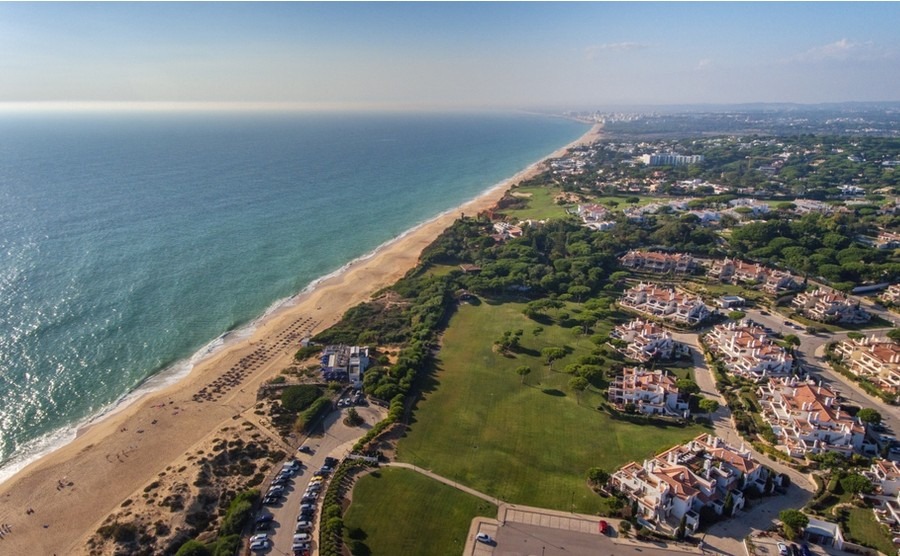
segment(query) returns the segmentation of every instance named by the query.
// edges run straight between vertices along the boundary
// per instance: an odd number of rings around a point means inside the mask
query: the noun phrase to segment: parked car
[[[298,448],[298,451],[304,453],[308,454],[312,454],[314,453],[312,448],[308,446],[304,445]]]
[[[324,463],[326,466],[330,466],[332,467],[338,463],[338,461],[336,458],[332,457],[329,456],[324,459]]]
[[[599,532],[605,536],[608,532],[608,524],[605,520],[601,520],[599,523]]]
[[[269,540],[265,539],[256,542],[252,542],[249,547],[251,551],[259,551],[266,550],[269,546]]]
[[[255,526],[254,531],[260,532],[261,531],[266,531],[270,530],[272,526],[272,522],[270,521],[265,521],[263,522],[257,522]]]
[[[267,495],[263,500],[263,505],[272,505],[277,504],[280,500],[281,496],[279,495]]]
[[[802,556],[801,550],[800,549],[798,545],[794,543],[793,542],[790,546],[792,556]]]
[[[494,545],[494,541],[492,537],[485,533],[478,533],[476,536],[476,541],[490,545]]]
[[[778,551],[780,556],[790,556],[790,552],[787,546],[783,543],[779,542],[777,545]]]
[[[294,543],[303,542],[309,542],[311,539],[311,535],[308,533],[298,533],[293,536],[293,541]]]
[[[296,533],[309,532],[312,527],[312,522],[307,520],[303,520],[297,522],[295,530]]]
[[[313,504],[305,503],[300,505],[300,509],[299,507],[300,512],[309,511],[314,511],[315,507]]]

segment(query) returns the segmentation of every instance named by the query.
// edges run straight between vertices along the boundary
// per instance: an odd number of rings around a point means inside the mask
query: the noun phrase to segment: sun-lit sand
[[[372,257],[356,262],[341,273],[326,280],[262,322],[252,336],[226,348],[196,365],[189,375],[177,383],[145,397],[83,431],[72,442],[32,464],[0,486],[0,524],[12,528],[0,538],[0,554],[77,554],[86,552],[85,543],[110,513],[156,478],[167,466],[184,459],[185,454],[207,444],[216,432],[239,421],[235,418],[256,404],[256,390],[262,382],[290,364],[299,338],[287,336],[320,331],[335,323],[347,309],[370,298],[373,293],[395,282],[416,264],[421,251],[462,213],[474,215],[493,206],[510,186],[541,171],[536,164],[475,199],[424,224],[377,251]],[[599,137],[600,127],[596,125],[576,142],[550,155],[559,156],[571,146],[593,142]]]

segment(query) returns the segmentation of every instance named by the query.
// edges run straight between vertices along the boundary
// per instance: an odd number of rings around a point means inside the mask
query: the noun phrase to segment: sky
[[[0,8],[0,104],[7,106],[122,106],[187,104],[201,106],[399,109],[612,109],[616,106],[767,102],[900,101],[900,2],[716,3],[639,2],[561,3],[554,2],[448,3],[180,3],[0,3]]]

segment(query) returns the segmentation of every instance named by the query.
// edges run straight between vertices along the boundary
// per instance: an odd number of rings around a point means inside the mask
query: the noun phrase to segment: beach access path
[[[494,206],[510,186],[540,173],[541,165],[535,164],[471,201],[425,223],[378,250],[373,256],[357,261],[267,317],[249,338],[236,343],[197,363],[189,375],[177,383],[140,399],[81,432],[72,442],[33,463],[0,486],[0,522],[9,524],[13,530],[0,541],[0,552],[12,554],[86,554],[86,542],[110,514],[129,498],[136,495],[170,465],[255,405],[258,386],[292,362],[291,345],[267,351],[263,361],[228,381],[228,389],[215,395],[213,400],[197,401],[198,395],[258,351],[258,343],[278,343],[299,319],[311,318],[318,324],[312,332],[319,332],[337,322],[346,310],[370,298],[374,293],[393,284],[418,263],[420,252],[461,214],[476,214]],[[601,127],[597,124],[577,140],[547,157],[560,157],[572,146],[592,143],[599,138]],[[58,488],[63,479],[67,487]]]

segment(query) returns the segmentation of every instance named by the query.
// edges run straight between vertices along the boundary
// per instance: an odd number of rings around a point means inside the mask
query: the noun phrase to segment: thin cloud
[[[649,44],[633,42],[619,42],[617,43],[606,43],[594,45],[591,45],[585,48],[585,54],[587,59],[591,60],[597,57],[600,53],[609,51],[616,52],[622,52],[647,49],[651,47]]]
[[[712,65],[712,60],[707,58],[708,59],[700,59],[695,67],[695,70],[700,71],[707,69]]]
[[[848,61],[869,61],[885,59],[892,57],[893,52],[871,41],[858,42],[843,38],[832,43],[811,48],[791,58],[786,61],[803,62]]]

